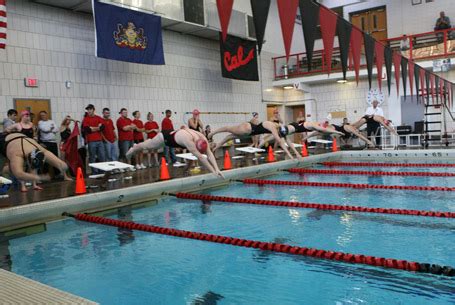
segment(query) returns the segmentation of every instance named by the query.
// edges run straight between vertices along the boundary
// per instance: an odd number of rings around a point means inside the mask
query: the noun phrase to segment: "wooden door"
[[[385,7],[381,7],[364,11],[351,13],[350,17],[351,23],[359,28],[365,32],[372,35],[376,40],[382,40],[387,39],[387,16]]]
[[[50,120],[52,118],[52,114],[51,109],[50,100],[36,99],[15,99],[14,101],[15,105],[15,109],[18,111],[19,115],[21,111],[26,110],[33,114],[32,119],[34,124],[37,125],[38,122],[40,118],[39,117],[39,112],[42,111],[46,111],[48,114]]]

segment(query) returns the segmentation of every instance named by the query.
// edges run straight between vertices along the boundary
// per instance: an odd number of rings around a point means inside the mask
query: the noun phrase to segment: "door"
[[[267,105],[267,119],[268,121],[272,121],[274,116],[274,110],[278,108],[278,106],[274,105]]]
[[[30,112],[31,114],[31,118],[35,126],[37,124],[39,120],[39,112],[44,111],[48,112],[49,119],[52,119],[52,114],[51,109],[50,100],[38,99],[14,99],[15,109],[18,111],[19,115],[21,111],[26,110]]]
[[[387,16],[385,7],[381,7],[377,8],[371,9],[365,11],[355,12],[350,14],[351,23],[361,29],[365,32],[370,34],[377,40],[382,40],[387,39]]]

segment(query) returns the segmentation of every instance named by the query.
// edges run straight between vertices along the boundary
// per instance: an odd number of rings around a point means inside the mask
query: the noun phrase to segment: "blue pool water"
[[[48,223],[46,232],[9,240],[8,249],[11,259],[9,265],[14,272],[58,288],[104,304],[338,304],[455,304],[455,279],[327,261],[158,235],[69,220]],[[212,202],[203,204],[199,201],[185,200],[168,197],[161,200],[156,205],[140,209],[123,208],[105,215],[109,217],[131,220],[141,223],[264,241],[272,241],[331,250],[455,266],[455,220],[401,216],[321,211]],[[436,192],[369,190],[246,185],[235,183],[229,186],[204,192],[216,195],[282,200],[430,210],[454,211],[455,192]],[[353,176],[299,175],[283,173],[266,179],[414,185],[455,186],[455,178],[391,177],[386,178]]]

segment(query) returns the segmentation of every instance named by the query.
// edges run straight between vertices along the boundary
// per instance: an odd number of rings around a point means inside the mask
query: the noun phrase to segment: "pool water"
[[[339,304],[455,304],[455,278],[399,271],[295,256],[121,229],[67,219],[63,221],[49,223],[45,232],[25,237],[9,240],[7,249],[11,257],[6,267],[17,273],[52,286],[104,304]],[[105,216],[148,224],[256,240],[277,242],[323,249],[455,266],[455,220],[444,219],[275,207],[216,202],[211,203],[168,197],[159,201],[157,205],[139,209],[123,208]],[[204,192],[215,195],[308,202],[429,210],[454,211],[455,192],[443,192],[368,190],[333,188],[243,185],[239,182],[225,187]],[[455,186],[455,178],[338,176],[324,175],[303,175],[283,173],[265,179],[411,185]],[[374,168],[378,170],[394,170],[389,168]]]

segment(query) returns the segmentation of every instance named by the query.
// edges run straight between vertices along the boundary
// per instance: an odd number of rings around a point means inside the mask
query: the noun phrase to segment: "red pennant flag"
[[[233,4],[234,0],[217,0],[217,6],[220,23],[223,41],[225,41],[226,40],[228,27],[232,11]]]
[[[325,62],[328,70],[329,75],[331,71],[332,55],[333,51],[334,39],[336,33],[336,29],[338,16],[334,12],[327,8],[321,5],[320,10],[319,17],[321,29],[322,38],[324,47],[325,58]]]
[[[353,26],[352,28],[351,37],[351,43],[352,57],[357,85],[358,85],[359,79],[360,60],[361,56],[361,48],[363,36],[362,33],[357,27]]]
[[[78,166],[79,167],[83,168],[82,161],[78,152],[78,136],[80,136],[80,132],[79,129],[78,124],[76,121],[72,132],[69,137],[62,146],[62,150],[65,154],[65,158],[66,162],[71,169],[74,175],[76,175],[77,171]]]
[[[425,69],[421,67],[420,71],[420,75],[421,93],[420,95],[423,102],[424,101],[425,95]]]
[[[431,91],[431,95],[434,103],[435,91],[435,75],[432,73],[430,73],[430,81]]]
[[[402,56],[396,52],[393,52],[393,57],[394,71],[396,84],[397,90],[397,95],[399,95],[400,79],[401,60]]]
[[[281,26],[282,34],[285,47],[286,56],[286,60],[288,61],[290,52],[293,34],[298,5],[299,5],[299,0],[277,0],[279,15]]]
[[[384,45],[381,43],[377,41],[375,43],[376,62],[377,72],[378,86],[380,91],[382,91],[382,71],[384,60]]]
[[[442,79],[440,79],[440,87],[439,94],[440,92],[441,101],[445,100],[444,99],[444,85],[445,81]]]
[[[411,97],[413,96],[413,92],[414,76],[414,67],[415,63],[411,60],[409,60],[408,63],[408,67],[409,83],[410,87]]]

